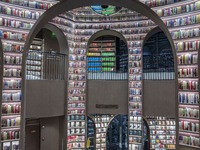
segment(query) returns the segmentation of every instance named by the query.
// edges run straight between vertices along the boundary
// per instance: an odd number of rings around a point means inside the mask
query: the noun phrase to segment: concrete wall
[[[163,81],[159,80],[144,80],[144,89],[143,93],[144,95],[143,99],[144,103],[144,115],[153,116],[163,116],[175,118],[176,117],[175,115],[177,110],[176,109],[176,102],[177,100],[175,94],[175,88],[176,88],[175,84],[175,80],[167,80]]]
[[[26,98],[26,118],[43,118],[47,117],[64,116],[65,94],[65,81],[61,80],[27,80],[26,93],[27,91]]]
[[[88,108],[87,113],[91,114],[95,113],[104,114],[128,114],[128,81],[120,81],[112,80],[114,81],[98,80],[88,80],[88,85],[87,83],[88,88],[87,89],[88,95],[87,99],[88,98],[87,106]],[[114,108],[106,108],[106,107],[110,107],[110,106]],[[96,108],[98,107],[103,107],[105,108]]]

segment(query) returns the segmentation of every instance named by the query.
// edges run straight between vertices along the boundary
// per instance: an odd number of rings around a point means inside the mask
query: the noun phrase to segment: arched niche
[[[33,80],[35,79],[25,80],[26,84],[24,89],[26,90],[25,95],[27,101],[22,102],[23,112],[27,112],[23,114],[22,118],[26,118],[26,121],[22,121],[22,130],[27,129],[25,123],[30,124],[34,119],[47,118],[53,118],[57,117],[62,118],[58,121],[62,123],[59,125],[60,132],[64,133],[59,136],[65,139],[66,131],[66,118],[65,114],[66,107],[65,109],[66,96],[65,92],[67,91],[67,84],[66,80],[67,76],[67,70],[68,64],[67,60],[68,56],[67,57],[68,51],[68,43],[66,37],[62,31],[56,26],[50,23],[49,23],[44,26],[40,30],[37,34],[43,34],[42,30],[48,31],[43,33],[51,36],[51,33],[55,33],[53,38],[49,37],[51,42],[51,40],[55,41],[56,39],[58,49],[55,48],[56,52],[51,52],[50,48],[41,52],[37,52],[44,56],[43,59],[44,60],[47,60],[48,56],[51,58],[55,58],[50,64],[48,60],[48,67],[53,65],[58,67],[57,71],[53,71],[58,73],[58,69],[62,71],[61,74],[63,75],[61,78],[57,76],[57,77],[51,79],[47,76],[42,78],[42,80]],[[59,67],[59,63],[61,57],[65,59],[62,66],[66,67]],[[21,136],[25,138],[28,134],[25,135],[23,130]],[[45,125],[44,120],[40,123],[42,124],[48,127],[48,123]],[[46,61],[44,62],[43,67],[47,65]],[[59,143],[60,148],[63,143]],[[50,41],[47,39],[46,44]],[[52,72],[46,71],[50,74]],[[42,135],[42,132],[38,133]],[[48,102],[51,101],[51,103]]]
[[[51,32],[55,34],[56,39],[58,40],[59,48],[60,49],[59,52],[63,54],[68,54],[68,43],[66,38],[64,34],[61,29],[60,29],[54,25],[50,23],[46,24],[43,28],[43,29],[47,29],[51,31]]]
[[[172,51],[173,49],[168,42],[169,40],[164,34],[160,28],[156,27],[157,28],[152,29],[146,36],[144,40],[142,50],[143,48],[143,65],[147,62],[144,63],[145,59],[150,59],[156,57],[156,62],[155,61],[156,66],[155,69],[151,70],[151,66],[145,70],[143,67],[143,71],[147,72],[143,72],[143,76],[150,76],[143,80],[143,89],[144,93],[143,98],[143,103],[144,115],[151,116],[161,116],[174,118],[178,116],[177,113],[178,108],[177,107],[177,95],[178,91],[177,84],[178,86],[176,79],[177,79],[176,72],[177,72],[176,67],[174,67],[176,63],[176,57],[173,57]],[[162,55],[161,49],[162,50],[166,47],[162,47],[162,43],[158,40],[157,36],[161,35],[160,34],[162,35],[164,40],[165,40],[167,45],[166,48],[169,47],[169,51],[172,56],[174,61],[174,65],[170,68],[168,68],[167,64],[164,67],[165,60],[164,58],[168,59],[168,55],[166,56],[159,56]],[[146,45],[149,44],[150,45],[148,50],[151,51],[149,55],[153,55],[151,56],[144,56],[146,54],[144,50],[144,46]],[[149,43],[148,43],[150,38],[154,38],[153,44]],[[157,62],[157,60],[161,57],[163,57],[161,61],[162,62]],[[160,78],[160,76],[166,76],[166,78]],[[171,71],[172,72],[168,72],[168,69]],[[155,110],[156,111],[151,111],[151,110]],[[155,52],[155,54],[151,54]],[[164,70],[163,72],[161,71]]]
[[[106,143],[107,149],[115,149],[128,150],[128,116],[126,115],[117,115],[110,121],[106,134]]]
[[[156,23],[160,28],[166,35],[168,37],[173,50],[174,60],[174,62],[176,62],[176,54],[173,41],[169,32],[167,28],[163,22],[157,14],[147,6],[144,4],[136,0],[125,0],[121,1],[115,0],[108,0],[110,1],[104,0],[93,0],[95,1],[87,0],[83,0],[85,1],[79,0],[64,0],[59,3],[55,5],[45,12],[36,22],[30,32],[27,38],[27,40],[25,44],[23,55],[23,70],[25,70],[25,64],[28,51],[30,45],[32,40],[42,27],[46,24],[53,18],[58,15],[69,10],[85,6],[96,5],[114,5],[124,7],[129,9],[134,10],[146,16]],[[23,84],[22,91],[22,98],[24,102],[25,100],[25,93],[24,86]],[[23,83],[26,84],[25,81],[25,72],[23,72]],[[24,144],[24,142],[22,141],[21,145],[21,149],[23,150]],[[22,133],[22,138],[24,141],[24,137],[23,134],[25,133]],[[177,72],[175,72],[175,77],[177,77]],[[175,63],[175,68],[176,68],[177,63],[176,65]],[[177,78],[176,81],[177,83]],[[23,117],[22,120],[24,119]]]
[[[103,30],[99,31],[92,35],[87,44],[87,49],[88,49],[90,44],[96,39],[99,37],[107,35],[115,36],[121,39],[122,40],[127,44],[127,42],[124,36],[120,33],[114,30]]]
[[[89,40],[87,46],[87,91],[86,89],[87,95],[87,113],[90,114],[121,114],[125,115],[128,114],[128,92],[127,94],[128,88],[128,45],[126,40],[124,36],[120,33],[116,31],[110,30],[102,30],[95,33]],[[111,44],[110,41],[113,41],[114,46],[113,50],[106,50],[103,48],[103,44]],[[94,58],[100,59],[101,66],[89,65],[93,63],[98,64],[99,59],[97,62],[89,59],[96,59]],[[94,48],[90,47],[93,44],[100,44],[100,48],[96,51]],[[103,56],[103,53],[113,53],[113,56]],[[124,68],[120,66],[119,62],[123,62],[126,66]],[[92,53],[99,54],[99,56],[88,55]],[[109,61],[105,60],[105,58],[114,59]],[[104,65],[104,63],[111,63],[111,65]],[[113,70],[104,71],[108,68]],[[120,44],[125,46],[121,48]],[[101,70],[94,70],[99,69]]]

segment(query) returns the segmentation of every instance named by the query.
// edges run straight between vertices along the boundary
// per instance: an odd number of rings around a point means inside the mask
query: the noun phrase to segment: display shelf
[[[150,144],[151,149],[155,149],[155,147],[165,147],[166,149],[171,148],[176,149],[176,141],[175,143],[176,135],[175,131],[176,127],[176,123],[175,119],[163,117],[159,117],[147,116],[147,120],[150,128],[150,135],[151,133],[150,140]],[[173,136],[172,138],[168,139],[168,136]],[[164,142],[167,141],[169,142]]]

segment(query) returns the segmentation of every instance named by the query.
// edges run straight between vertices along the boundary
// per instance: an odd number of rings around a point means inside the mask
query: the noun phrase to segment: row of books
[[[40,75],[36,75],[28,74],[30,75],[26,75],[26,80],[41,80],[41,76]]]
[[[141,102],[141,97],[137,96],[129,96],[129,102]]]
[[[41,65],[41,61],[29,60],[27,60],[26,63],[28,65]]]
[[[4,142],[2,145],[2,149],[5,150],[19,150],[19,141],[13,141],[12,144],[12,146],[10,142]]]
[[[67,138],[68,142],[75,142],[79,143],[80,142],[84,142],[85,138],[85,136],[68,136]]]
[[[129,61],[141,61],[141,55],[130,55],[129,57]]]
[[[175,44],[176,51],[178,52],[181,51],[179,52],[184,51],[190,51],[199,50],[200,48],[200,41],[187,41],[183,42],[179,42]]]
[[[12,56],[6,55],[4,55],[4,64],[15,65],[23,64],[22,63],[22,57],[21,56],[17,56],[11,55]]]
[[[6,31],[0,30],[0,38],[7,39],[15,40],[24,41],[27,39],[28,34],[24,33],[19,33]]]
[[[31,51],[33,52],[29,52],[27,58],[29,59],[38,60],[42,60],[43,55],[36,51]]]
[[[77,68],[75,67],[80,68],[82,67],[82,68],[86,67],[86,63],[84,62],[69,62],[69,67]]]
[[[84,121],[85,119],[85,115],[71,115],[67,117],[68,122],[76,120],[80,120]]]
[[[86,73],[85,69],[81,69],[73,68],[69,68],[69,74],[85,74]]]
[[[179,108],[179,117],[194,118],[199,119],[199,109],[198,108],[194,108],[187,107],[183,108]]]
[[[137,138],[129,137],[129,149],[132,150],[142,150],[142,146],[141,145],[137,145],[137,141],[142,141],[140,140],[135,139]],[[136,144],[130,144],[131,142],[134,143]]]
[[[129,23],[123,24],[116,23],[110,24],[105,24],[107,23],[103,24],[75,24],[75,27],[73,28],[78,29],[112,29],[127,28],[141,27],[145,27],[152,26],[155,24],[151,21],[140,21],[138,22]]]
[[[21,104],[3,104],[2,107],[2,114],[19,114],[21,111]]]
[[[73,55],[69,55],[69,60],[72,61],[86,61],[86,56],[81,56]]]
[[[70,54],[74,54],[78,55],[79,54],[83,55],[86,54],[86,49],[74,49],[70,48],[69,51]]]
[[[69,102],[74,101],[84,101],[85,100],[85,96],[68,96],[68,101],[71,101]]]
[[[129,109],[142,109],[142,104],[140,103],[129,103]]]
[[[13,20],[2,18],[0,18],[0,26],[10,27],[15,28],[28,29],[30,29],[34,26],[32,25],[34,24],[25,22]]]
[[[21,92],[11,92],[13,93],[7,92],[3,92],[2,95],[2,101],[20,101],[21,99]]]
[[[171,7],[166,9],[159,9],[155,11],[158,15],[159,16],[161,17],[164,16],[176,15],[177,14],[189,12],[199,10],[200,8],[200,2],[191,2],[191,4],[183,5],[175,7]]]
[[[69,87],[86,87],[86,82],[78,82],[70,81],[69,83]]]
[[[199,102],[199,94],[195,93],[179,93],[178,98],[179,96],[179,103],[188,104],[197,104],[198,106]]]
[[[198,55],[196,54],[192,54],[186,53],[188,54],[179,55],[177,59],[177,63],[180,65],[181,64],[182,66],[182,64],[186,65],[193,64],[197,64],[198,62]]]
[[[16,130],[10,131],[5,130],[1,132],[1,139],[2,141],[7,140],[15,140],[19,139],[20,135],[20,131],[18,130]]]
[[[36,20],[40,18],[39,17],[43,14],[43,12],[37,11],[35,11],[20,9],[16,6],[17,7],[12,7],[3,5],[2,6],[0,2],[0,13],[14,16],[24,18]]]
[[[1,123],[1,127],[20,127],[21,120],[20,117],[12,117],[10,118],[2,118]]]
[[[195,15],[193,16],[188,16],[184,18],[180,18],[172,20],[164,21],[164,22],[168,28],[173,27],[183,26],[188,25],[200,23],[200,15]]]
[[[180,135],[179,138],[179,143],[182,144],[193,146],[200,147],[200,138],[199,137],[195,137],[191,135],[192,136],[186,135]]]
[[[142,87],[142,83],[140,82],[129,82],[129,88],[141,88]]]
[[[185,0],[150,0],[146,1],[140,0],[144,2],[144,4],[145,4],[150,7],[156,7],[160,6],[167,5],[179,2],[184,1]]]
[[[142,14],[136,14],[138,15],[126,16],[121,16],[105,17],[101,17],[103,16],[97,17],[92,17],[94,16],[90,17],[86,16],[87,17],[82,17],[76,16],[76,19],[74,20],[81,22],[103,22],[118,21],[131,21],[138,20],[147,19],[147,17],[140,15]]]
[[[197,37],[200,35],[200,31],[199,28],[191,28],[193,29],[188,29],[175,31],[171,32],[172,39],[176,40],[177,39],[184,39],[188,38]]]
[[[37,66],[27,65],[26,68],[27,70],[36,71],[41,71],[42,67],[41,66]]]
[[[3,51],[8,52],[23,52],[23,47],[24,46],[15,44],[11,43],[13,44],[4,42],[2,43],[3,49]]]
[[[76,128],[81,127],[85,127],[85,122],[79,121],[71,121],[73,122],[68,122],[68,128],[75,127]]]
[[[20,69],[14,69],[4,68],[3,73],[4,78],[5,76],[8,77],[21,77],[22,75],[22,70]]]
[[[141,75],[131,75],[130,77],[129,75],[129,80],[132,81],[141,81],[141,77],[142,79]]]
[[[138,74],[142,73],[141,69],[130,68],[129,70],[129,74]]]
[[[81,128],[72,128],[68,129],[68,134],[69,136],[75,134],[73,135],[80,134],[85,134],[85,129],[84,128],[80,129]]]
[[[141,95],[142,93],[141,89],[130,89],[129,91],[129,95]]]
[[[22,84],[21,80],[16,80],[8,79],[4,79],[3,82],[3,88],[6,89],[20,89],[22,85]]]
[[[16,0],[18,1],[14,0],[1,0],[1,1],[17,5],[22,6],[33,8],[41,9],[45,9],[46,10],[53,6],[55,3],[48,3],[50,2],[46,3],[45,1],[40,2],[42,1],[34,1],[30,0],[32,1],[28,0],[23,1],[25,0]]]
[[[145,35],[140,35],[142,36],[135,35],[137,36],[127,36],[124,38],[128,41],[140,40],[144,40],[145,39]]]
[[[86,90],[85,92],[85,89],[69,89],[68,92],[70,94],[85,94]]]
[[[135,61],[133,62],[129,62],[129,67],[141,67],[142,66],[142,62],[140,61]]]
[[[75,80],[82,81],[86,80],[86,76],[84,75],[69,75],[69,80]]]
[[[185,130],[186,131],[199,133],[199,123],[197,122],[181,121],[179,121],[179,129],[181,130]]]
[[[198,81],[192,80],[194,81],[188,81],[190,80],[184,81],[180,80],[178,86],[179,86],[179,90],[198,90],[199,89],[198,86]]]
[[[75,142],[73,143],[69,143],[67,144],[67,148],[68,150],[73,149],[84,149],[85,147],[85,143],[84,142],[80,142],[80,143]]]
[[[134,41],[136,42],[131,41],[133,42],[128,42],[128,47],[141,47],[142,46],[142,42],[140,42]],[[137,53],[137,50],[136,51]]]
[[[178,76],[179,78],[184,77],[198,77],[198,69],[196,68],[181,68],[183,69],[178,69]]]
[[[80,110],[76,109],[77,110],[74,109],[72,110],[68,110],[68,114],[71,115],[80,115],[78,114],[84,115],[85,113],[85,109],[78,109]]]
[[[85,103],[78,103],[74,102],[76,103],[68,103],[68,108],[85,108]]]

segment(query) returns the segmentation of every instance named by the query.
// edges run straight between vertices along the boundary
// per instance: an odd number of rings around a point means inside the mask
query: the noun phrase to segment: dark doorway
[[[128,150],[128,116],[126,115],[118,115],[111,121],[107,131],[107,150]]]

